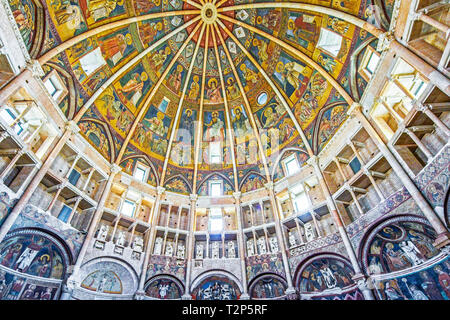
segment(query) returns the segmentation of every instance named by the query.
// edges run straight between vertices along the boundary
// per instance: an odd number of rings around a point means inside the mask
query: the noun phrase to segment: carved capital
[[[274,186],[273,182],[271,181],[268,182],[264,184],[265,188],[269,190],[273,190]]]
[[[233,197],[234,197],[236,201],[240,201],[241,193],[242,192],[237,191],[239,192],[235,192],[233,193]]]
[[[113,163],[110,167],[111,173],[116,174],[120,172],[121,172],[122,168],[118,165],[114,163],[114,165]]]
[[[313,166],[318,165],[319,159],[316,155],[312,155],[314,156],[309,156],[311,157],[307,160],[307,164],[311,166]]]
[[[191,201],[197,201],[198,199],[198,195],[196,194],[190,194],[189,198],[190,198]]]
[[[160,195],[164,193],[166,189],[164,187],[160,186],[159,186],[156,188],[157,190],[158,195]]]
[[[389,31],[380,35],[378,39],[377,51],[381,52],[387,50],[394,39],[393,33]]]
[[[34,77],[43,77],[45,74],[38,60],[32,60],[27,63],[26,68],[29,69]]]
[[[417,111],[424,112],[428,109],[429,109],[429,107],[428,105],[424,105],[421,103],[416,99],[415,99],[411,101],[411,103]]]
[[[285,292],[287,300],[298,300],[298,293],[296,289],[292,287],[288,287]]]
[[[135,294],[133,298],[135,300],[144,300],[145,294],[145,292],[143,291],[138,290]]]
[[[72,132],[73,133],[77,133],[81,130],[80,129],[75,121],[71,120],[67,122],[65,126],[65,129]]]
[[[348,115],[350,116],[354,115],[359,112],[360,113],[362,113],[363,108],[361,104],[358,102],[354,102],[350,107],[347,112]]]

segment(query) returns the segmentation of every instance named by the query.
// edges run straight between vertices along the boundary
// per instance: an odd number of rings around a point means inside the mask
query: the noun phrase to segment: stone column
[[[342,239],[344,246],[349,257],[353,268],[355,272],[354,278],[357,279],[365,278],[360,267],[357,259],[356,254],[345,229],[342,221],[338,213],[336,206],[329,190],[326,184],[324,179],[323,174],[319,166],[318,157],[314,155],[308,160],[308,164],[313,167],[318,180],[326,199],[329,210],[334,220],[337,227],[339,233]],[[362,290],[363,294],[366,300],[374,300],[373,293],[369,290]]]
[[[354,201],[360,215],[364,215],[364,211],[361,206],[351,186],[347,185],[347,189],[351,195],[353,200]]]
[[[190,209],[189,226],[188,245],[186,246],[187,252],[187,261],[186,274],[185,291],[182,297],[183,300],[191,300],[192,298],[191,293],[190,295],[191,275],[193,255],[195,251],[194,245],[194,241],[195,221],[196,208],[198,196],[195,194],[190,194]],[[207,251],[210,249],[208,247]]]
[[[82,199],[82,197],[81,196],[77,197],[77,198],[73,208],[72,209],[69,217],[67,223],[68,224],[70,225],[77,208],[79,204]]]
[[[314,224],[316,229],[317,235],[318,237],[322,237],[321,233],[315,214],[313,207],[314,207],[308,192],[310,189],[309,187],[306,183],[303,185],[304,187],[307,199],[309,206],[309,210]],[[345,180],[345,176],[343,176],[344,178],[344,182]],[[334,159],[336,159],[335,161],[338,159],[336,158]]]
[[[21,149],[23,150],[17,150],[16,154],[15,155],[5,168],[1,173],[0,175],[0,179],[3,183],[3,181],[10,172],[19,159],[23,156],[22,155],[26,153],[28,151],[25,149]]]
[[[342,168],[340,162],[337,158],[338,157],[334,157],[334,162],[335,162],[339,172],[340,172],[341,175],[343,179],[344,183],[347,182],[347,177],[346,177]]]
[[[385,198],[385,197],[382,192],[378,185],[373,177],[372,173],[366,168],[364,168],[364,172],[365,174],[369,179],[375,190],[380,198],[380,200],[384,200]]]
[[[9,133],[6,131],[2,131],[0,134],[0,142],[1,142],[8,137],[9,137]]]
[[[68,178],[73,170],[76,164],[81,157],[78,153],[75,157],[75,158],[70,168],[66,174],[65,178]]]
[[[0,242],[2,241],[27,203],[52,164],[67,141],[71,137],[74,132],[78,132],[80,130],[74,121],[69,121],[66,125],[66,129],[63,134],[38,171],[22,195],[17,203],[7,217],[0,228]]]
[[[95,172],[95,168],[91,168],[89,171],[89,174],[85,183],[81,190],[84,192],[85,192],[91,179],[94,172]]]
[[[37,127],[29,137],[25,139],[25,143],[29,143],[34,139],[41,129],[45,123],[42,120],[40,124],[38,127]]]
[[[78,282],[78,274],[87,251],[91,246],[93,238],[95,234],[99,221],[101,220],[105,203],[110,193],[113,181],[117,173],[119,173],[121,170],[120,166],[113,164],[110,169],[110,174],[108,179],[103,190],[102,194],[98,203],[92,219],[84,241],[77,258],[72,273],[67,280],[65,285],[72,290]],[[64,299],[69,299],[71,296],[64,296]]]
[[[433,157],[432,153],[431,153],[421,140],[416,136],[414,132],[407,128],[404,128],[404,132],[409,136],[418,147],[425,155],[427,158],[427,162],[428,162],[432,161]]]
[[[269,182],[265,184],[266,189],[268,190],[274,217],[275,219],[275,228],[277,239],[281,253],[283,262],[284,269],[288,286],[285,292],[289,300],[294,300],[298,299],[297,291],[293,285],[292,276],[290,272],[289,261],[287,255],[287,249],[285,243],[284,237],[277,205],[275,195],[273,188],[273,182]]]
[[[417,204],[437,233],[438,235],[434,245],[439,248],[444,246],[450,243],[450,234],[430,205],[417,187],[408,175],[404,169],[386,145],[363,113],[361,105],[355,102],[347,113],[354,115],[361,123],[375,143],[380,151],[383,155]]]
[[[139,286],[137,291],[134,297],[135,300],[143,300],[144,295],[145,297],[144,287],[146,279],[147,267],[152,251],[151,253],[153,243],[153,239],[156,232],[156,228],[157,222],[159,218],[160,204],[161,198],[166,188],[159,186],[157,188],[157,193],[156,197],[155,202],[152,209],[152,214],[150,220],[151,228],[148,234],[143,264],[142,263],[141,275],[139,281]]]
[[[57,190],[51,202],[46,210],[49,214],[51,210],[56,202],[58,197],[60,194],[62,190],[65,186],[65,183],[63,183],[57,186]]]
[[[243,292],[240,298],[242,300],[249,300],[250,298],[248,292],[248,285],[247,280],[248,282],[246,271],[246,264],[245,260],[246,254],[245,255],[244,235],[242,225],[242,219],[240,203],[241,192],[234,192],[233,195],[235,199],[235,207],[238,233],[237,234],[238,245],[239,257],[241,265],[242,283],[243,288]]]
[[[431,26],[440,31],[444,33],[447,40],[449,38],[450,30],[450,28],[448,26],[441,22],[434,19],[427,15],[423,12],[419,12],[416,17],[420,20]]]
[[[386,102],[384,98],[378,98],[377,101],[378,102],[382,104],[388,111],[397,121],[399,123],[401,123],[403,120],[403,118]]]
[[[450,131],[446,124],[445,124],[441,121],[439,117],[434,114],[431,109],[432,107],[429,105],[424,105],[417,101],[418,100],[413,100],[412,104],[413,104],[416,109],[417,110],[422,112],[430,118],[436,126],[444,132],[447,136],[448,137],[450,137]]]
[[[300,227],[299,220],[296,218],[294,219],[296,226],[300,241],[300,245],[304,244],[305,242],[303,238],[303,237]]]

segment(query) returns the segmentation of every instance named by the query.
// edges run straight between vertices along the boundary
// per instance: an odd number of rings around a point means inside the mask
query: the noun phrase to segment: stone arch
[[[5,267],[22,273],[43,278],[64,279],[67,266],[73,264],[73,257],[70,249],[64,241],[58,236],[48,231],[37,228],[21,228],[10,232],[2,242],[0,246],[0,264]]]
[[[164,188],[165,186],[167,190],[167,185],[172,181],[176,179],[180,179],[185,185],[187,188],[188,194],[192,193],[192,187],[188,180],[181,174],[177,174],[167,179],[165,183],[164,184]],[[169,189],[168,191],[170,191]]]
[[[147,155],[132,155],[123,158],[120,163],[122,164],[131,159],[143,159],[150,167],[152,172],[151,172],[154,176],[156,180],[156,186],[159,186],[160,182],[159,175],[158,177],[157,171],[154,164]]]
[[[81,266],[79,274],[80,288],[95,294],[133,295],[137,290],[139,281],[138,276],[134,268],[125,261],[112,257],[97,257],[85,263]]]
[[[144,287],[144,290],[147,296],[156,299],[166,299],[170,300],[177,299],[181,299],[184,292],[184,284],[175,277],[171,275],[165,274],[159,274],[148,279]],[[167,290],[163,288],[166,286]],[[161,286],[163,289],[162,291]]]
[[[284,154],[290,151],[301,153],[303,153],[309,157],[308,153],[304,150],[302,148],[296,147],[287,147],[283,149],[274,162],[271,174],[271,179],[275,179],[274,178],[276,171],[277,166],[278,166],[283,159]]]
[[[261,174],[253,170],[250,170],[250,171],[246,173],[239,185],[239,190],[242,190],[243,187],[246,182],[250,177],[252,175],[254,175],[260,177],[263,181],[267,182],[266,176],[265,178],[262,174]]]
[[[404,214],[393,217],[388,217],[372,225],[366,232],[361,241],[359,252],[359,258],[365,274],[383,274],[406,269],[419,265],[439,254],[439,250],[434,247],[433,243],[437,235],[435,231],[424,217],[413,215]]]
[[[243,291],[242,285],[239,279],[235,276],[229,272],[222,270],[217,269],[215,270],[210,270],[201,274],[192,282],[191,287],[191,294],[193,299],[197,300],[234,300],[239,299]],[[211,290],[217,283],[217,287],[223,287],[232,293],[228,295],[222,292],[218,293],[210,294]],[[230,298],[224,299],[224,296],[228,296]]]
[[[213,172],[209,174],[198,184],[196,192],[198,194],[200,191],[202,186],[209,180],[215,177],[218,177],[224,180],[224,184],[227,184],[231,186],[232,190],[234,190],[234,185],[232,181],[226,176],[223,173],[219,172]]]
[[[355,273],[348,259],[338,254],[329,252],[323,252],[312,256],[311,256],[306,259],[298,266],[294,275],[294,283],[300,294],[304,293],[311,294],[320,294],[326,291],[339,291],[339,289],[343,290],[352,286],[356,284],[355,283],[352,278]]]
[[[278,275],[274,273],[265,273],[261,274],[254,278],[252,280],[249,284],[249,294],[251,299],[270,299],[277,300],[285,298],[285,291],[288,286],[285,278]]]
[[[80,122],[80,123],[87,122],[92,122],[97,124],[102,127],[105,132],[108,141],[109,149],[109,153],[110,161],[113,162],[115,161],[115,157],[116,153],[114,141],[109,126],[104,122],[95,118],[88,117],[84,117]],[[89,142],[93,144],[93,141],[88,137],[90,136],[86,136],[86,137],[88,141]]]

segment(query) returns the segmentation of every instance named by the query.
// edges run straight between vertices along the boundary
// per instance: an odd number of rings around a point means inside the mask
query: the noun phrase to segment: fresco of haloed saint
[[[384,300],[450,300],[450,263],[448,259],[418,272],[382,281],[375,283],[375,290],[378,298]]]
[[[238,299],[241,293],[237,285],[231,280],[225,277],[221,276],[212,276],[204,280],[193,290],[192,295],[194,299],[199,300],[234,300]]]
[[[85,17],[83,16],[81,8],[79,2],[76,0],[46,0],[50,16],[55,26],[62,41],[64,41],[74,36],[82,33],[86,31],[87,27]]]
[[[52,300],[57,290],[57,285],[54,287],[49,287],[41,285],[36,284],[28,279],[23,277],[20,277],[14,274],[10,273],[5,270],[0,269],[0,300]]]
[[[310,75],[312,70],[304,64],[296,60],[283,52],[281,52],[278,63],[277,62],[274,74],[274,78],[282,88],[291,101],[295,102],[301,97],[308,83]]]
[[[255,35],[250,50],[254,57],[257,57],[259,64],[264,68],[266,68],[270,60],[269,58],[270,58],[273,52],[273,48],[268,40],[258,35]]]
[[[325,144],[333,135],[339,127],[347,117],[346,112],[348,108],[344,105],[340,105],[326,110],[322,116],[319,128],[319,134],[317,144],[318,142],[318,149],[320,153]]]
[[[182,179],[178,177],[176,177],[167,182],[165,186],[164,187],[171,191],[184,194],[188,194],[190,193],[190,189],[186,182]]]
[[[124,28],[108,34],[98,37],[98,42],[101,49],[102,54],[108,65],[112,68],[120,64],[121,61],[135,51],[133,43],[132,37],[128,28]]]
[[[35,32],[35,13],[36,7],[32,0],[9,0],[10,7],[18,27],[21,35],[28,50],[30,50],[34,36]]]
[[[289,12],[288,27],[285,36],[288,40],[292,41],[299,44],[302,47],[312,53],[314,50],[319,37],[322,18],[320,16],[316,15],[297,12]]]
[[[184,79],[186,75],[186,72],[181,64],[175,64],[169,72],[168,76],[166,79],[165,83],[168,88],[172,91],[178,95],[179,94],[180,94],[182,84],[184,83]]]
[[[109,86],[100,96],[95,102],[97,108],[108,121],[109,123],[114,125],[117,130],[124,135],[128,133],[135,117],[123,104],[120,100],[117,93]]]
[[[112,271],[108,270],[97,270],[88,275],[81,283],[81,287],[92,291],[113,294],[122,294],[122,283],[120,279],[116,273]]]
[[[278,279],[273,277],[264,277],[257,281],[253,286],[250,294],[252,298],[261,299],[267,299],[281,297],[285,295],[285,291],[287,287],[285,284]]]
[[[279,29],[281,24],[281,11],[278,9],[258,9],[257,12],[256,23],[256,27],[271,34]]]
[[[79,5],[88,25],[92,25],[101,22],[106,19],[110,19],[122,15],[126,13],[126,9],[124,4],[124,0],[79,0]]]
[[[95,122],[91,121],[80,121],[79,125],[81,133],[87,138],[106,159],[110,159],[110,147],[109,142],[103,127],[99,124]]]
[[[117,92],[120,99],[133,113],[143,100],[145,96],[151,88],[152,83],[148,76],[148,74],[145,70],[141,63],[140,63],[131,69],[115,83],[116,92]]]
[[[301,274],[301,279],[299,285],[300,292],[318,292],[335,288],[343,288],[354,284],[352,277],[354,273],[353,269],[346,263],[340,260],[333,258],[318,258],[308,264],[303,270]]]
[[[148,47],[150,44],[159,39],[164,35],[163,28],[163,23],[164,23],[162,19],[151,19],[153,20],[148,20],[144,21],[139,24],[139,34],[141,41],[144,46],[144,47]],[[148,3],[152,3],[152,2],[145,0],[145,2],[143,1],[141,2]]]
[[[153,12],[160,12],[161,10],[161,0],[132,0],[134,8],[139,15],[147,14]]]
[[[205,111],[203,118],[204,119],[203,126],[203,142],[225,142],[225,128],[224,111]]]
[[[61,251],[48,239],[39,235],[31,235],[25,234],[11,237],[3,242],[0,247],[0,264],[5,267],[24,273],[45,278],[49,278],[62,279],[65,267]]]
[[[145,291],[148,296],[159,299],[180,299],[183,293],[183,291],[180,287],[176,282],[169,278],[157,278],[159,279],[152,280],[147,287]]]
[[[420,265],[440,252],[432,245],[437,235],[431,227],[419,223],[411,222],[398,222],[386,226],[376,234],[370,244],[367,259],[367,270],[372,274],[388,273]]]
[[[258,71],[254,65],[250,62],[250,61],[246,60],[244,62],[240,64],[238,70],[237,70],[240,76],[241,81],[245,91],[249,91],[259,80]]]
[[[259,175],[255,174],[250,174],[242,185],[241,188],[241,192],[247,192],[259,189],[264,187],[264,185],[266,182],[264,178]]]

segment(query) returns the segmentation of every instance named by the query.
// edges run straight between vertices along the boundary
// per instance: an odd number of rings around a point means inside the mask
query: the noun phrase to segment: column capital
[[[33,76],[38,77],[43,77],[45,74],[43,70],[41,65],[38,60],[33,59],[33,60],[28,61],[26,67],[28,69],[31,71]]]
[[[116,174],[120,172],[121,172],[122,168],[118,165],[115,163],[111,165],[110,168],[111,173]]]
[[[379,36],[378,39],[377,51],[382,52],[388,49],[392,41],[395,40],[393,33],[391,31],[387,31]]]
[[[198,195],[196,194],[190,194],[189,197],[191,201],[197,201],[198,199]]]
[[[308,160],[306,161],[308,165],[312,166],[314,167],[319,165],[319,157],[316,155],[312,155],[314,156],[310,156]]]
[[[364,174],[368,176],[372,176],[372,174],[370,170],[365,167],[363,169]]]
[[[236,201],[240,201],[241,193],[239,190],[238,192],[234,192],[233,194],[233,198],[234,197]]]
[[[273,181],[270,181],[264,184],[264,185],[266,189],[271,190],[273,191],[274,185]]]
[[[353,102],[349,109],[348,109],[347,113],[348,115],[352,115],[354,113],[358,112],[362,112],[363,107],[362,106],[359,102]]]
[[[416,99],[413,99],[411,102],[411,103],[417,111],[424,112],[428,109],[430,109],[431,108],[427,105],[425,105],[420,102]]]
[[[366,290],[370,290],[374,288],[373,282],[370,277],[366,277],[366,276],[360,273],[361,274],[355,274],[352,278],[357,284],[358,288],[362,291]]]
[[[145,292],[143,290],[140,290],[136,291],[136,292],[133,297],[134,300],[144,300]]]
[[[164,193],[166,189],[165,188],[161,186],[157,186],[157,189],[156,187],[158,195],[160,195]]]
[[[73,133],[77,133],[81,130],[80,129],[77,124],[74,120],[71,120],[67,122],[65,126],[65,129],[72,132]]]

